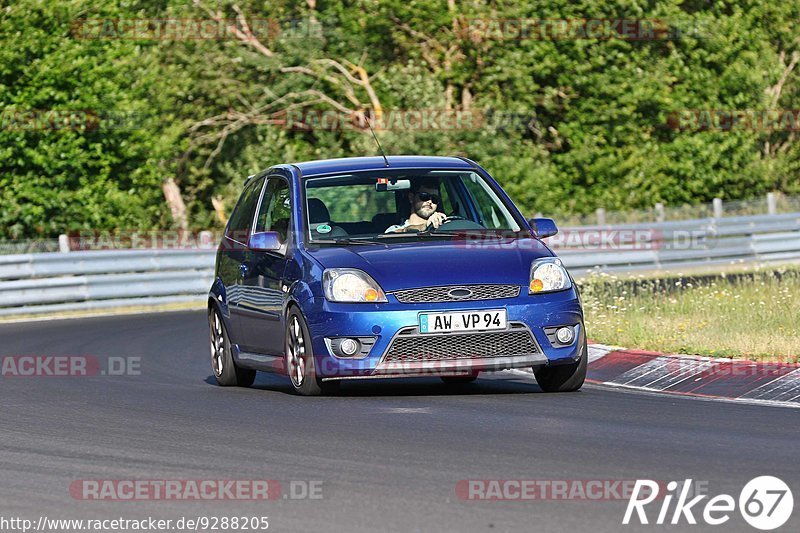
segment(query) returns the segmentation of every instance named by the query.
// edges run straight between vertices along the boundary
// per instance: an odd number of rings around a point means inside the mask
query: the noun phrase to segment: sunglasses
[[[417,196],[421,202],[430,201],[435,204],[440,204],[440,198],[438,195],[425,192],[417,192]]]

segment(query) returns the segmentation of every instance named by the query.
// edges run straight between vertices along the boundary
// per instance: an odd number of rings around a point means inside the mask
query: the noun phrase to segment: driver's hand
[[[444,221],[448,217],[444,213],[440,212],[434,212],[428,219],[429,225],[431,225],[435,228],[438,228]]]

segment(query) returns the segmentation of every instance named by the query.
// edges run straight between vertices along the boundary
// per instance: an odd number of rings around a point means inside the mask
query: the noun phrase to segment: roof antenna
[[[366,122],[373,137],[385,162],[385,167],[390,167],[389,162],[376,135],[373,129],[369,119],[366,113],[364,115]]]

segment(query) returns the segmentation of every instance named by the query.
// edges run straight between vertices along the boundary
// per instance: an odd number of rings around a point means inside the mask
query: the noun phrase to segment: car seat
[[[333,239],[347,237],[348,233],[340,227],[335,225],[330,219],[330,213],[326,205],[321,199],[315,198],[308,198],[307,202],[309,223],[311,234],[313,239]],[[325,225],[330,226],[330,231],[326,232],[320,232],[316,229]]]

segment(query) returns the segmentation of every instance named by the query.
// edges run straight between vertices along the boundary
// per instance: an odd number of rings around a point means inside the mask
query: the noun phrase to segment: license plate
[[[473,311],[438,313],[420,313],[419,318],[419,333],[434,333],[453,332],[495,330],[506,329],[507,324],[506,309]]]

